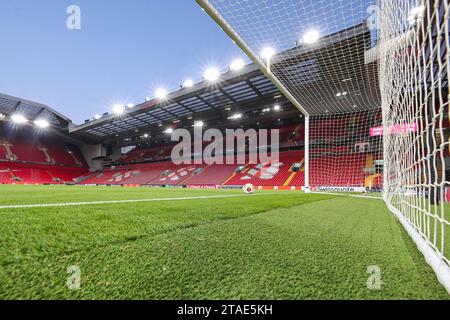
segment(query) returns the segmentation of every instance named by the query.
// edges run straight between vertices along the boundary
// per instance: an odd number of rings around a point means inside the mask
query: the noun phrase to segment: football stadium
[[[197,0],[190,3],[201,16],[241,52],[241,58],[205,68],[199,80],[187,80],[175,89],[155,85],[153,93],[141,92],[142,101],[112,103],[108,112],[84,115],[85,121],[72,121],[64,107],[3,91],[0,85],[0,300],[313,300],[359,300],[450,299],[450,119],[448,79],[450,68],[450,5],[447,0],[345,0],[341,1],[293,0]],[[76,23],[76,5],[72,17]]]

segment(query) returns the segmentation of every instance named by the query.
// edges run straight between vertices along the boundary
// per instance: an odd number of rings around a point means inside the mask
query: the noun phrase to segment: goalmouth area
[[[259,191],[252,195],[245,195],[239,190],[195,190],[185,189],[61,186],[0,186],[0,206],[2,243],[0,253],[0,299],[289,299],[449,299],[448,295],[404,229],[381,200],[347,195],[310,194],[288,191]],[[80,288],[68,291],[68,277],[74,269],[81,274]]]

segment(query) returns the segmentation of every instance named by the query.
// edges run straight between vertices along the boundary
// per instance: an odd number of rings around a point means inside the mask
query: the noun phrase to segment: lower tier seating
[[[194,186],[198,185],[211,186],[219,185],[232,186],[239,186],[250,183],[256,186],[291,186],[300,187],[305,185],[304,151],[289,151],[280,153],[279,160],[266,163],[242,165],[217,164],[209,165],[176,165],[171,162],[165,162],[145,164],[124,165],[96,173],[80,183],[85,184],[132,185],[189,185]],[[357,187],[364,186],[367,178],[365,171],[368,156],[364,154],[344,154],[346,155],[322,156],[313,156],[310,161],[310,183],[311,187],[326,186],[333,187],[350,186]],[[373,186],[377,187],[381,185],[381,177],[373,176]]]
[[[23,164],[5,162],[7,163],[0,163],[0,184],[55,184],[74,183],[77,178],[85,175],[88,173],[87,169],[81,168],[69,167]]]
[[[0,183],[45,184],[71,183],[109,185],[169,185],[214,186],[218,185],[233,186],[239,186],[250,183],[258,187],[270,186],[299,187],[304,186],[305,179],[303,151],[289,151],[280,153],[280,160],[256,165],[232,165],[226,164],[176,165],[171,162],[166,162],[126,165],[111,168],[100,172],[90,173],[84,168],[31,164],[24,164],[12,162],[0,162]],[[382,176],[378,174],[366,174],[367,165],[373,164],[372,157],[364,154],[348,154],[344,155],[324,156],[313,156],[310,161],[310,187],[326,186],[331,187],[351,186],[356,187],[365,186],[370,180],[370,185],[377,188],[382,186]]]

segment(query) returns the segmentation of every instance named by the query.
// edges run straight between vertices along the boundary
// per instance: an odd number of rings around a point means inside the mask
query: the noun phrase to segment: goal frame
[[[262,60],[245,42],[234,29],[208,1],[209,0],[195,0],[199,5],[216,23],[233,41],[259,68],[285,96],[305,117],[305,126],[304,130],[305,136],[305,184],[304,189],[305,193],[310,193],[309,174],[309,119],[310,121],[309,114],[282,83],[274,76],[270,69],[270,61],[268,61],[266,66]]]

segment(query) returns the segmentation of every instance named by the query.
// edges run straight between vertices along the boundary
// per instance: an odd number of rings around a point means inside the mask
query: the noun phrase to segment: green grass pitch
[[[245,195],[239,190],[205,190],[93,187],[0,186],[0,268],[0,299],[445,299],[449,297],[404,230],[380,200],[288,192],[258,192],[254,195]],[[155,201],[130,202],[47,207],[7,208],[3,206],[103,201],[134,200],[141,199],[160,199]],[[381,288],[373,291],[367,287],[368,266],[379,266],[381,273]],[[70,275],[67,271],[68,266],[78,266],[81,272],[81,287],[77,290],[69,290],[66,284]]]

